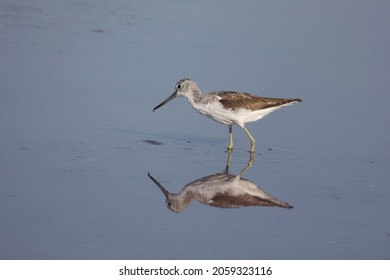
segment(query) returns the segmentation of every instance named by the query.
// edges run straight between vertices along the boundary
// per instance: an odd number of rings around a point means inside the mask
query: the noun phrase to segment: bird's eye
[[[179,90],[181,88],[181,84],[178,84],[177,87]]]
[[[167,204],[169,207],[173,205],[172,204],[171,202],[167,202]]]

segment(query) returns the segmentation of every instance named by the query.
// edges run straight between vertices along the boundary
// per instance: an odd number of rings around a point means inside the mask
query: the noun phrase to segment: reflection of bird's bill
[[[177,97],[177,91],[174,92],[174,93],[161,103],[154,108],[153,111],[153,112],[167,103],[176,97]]]
[[[149,174],[151,173],[148,173],[149,178],[156,184],[163,193],[164,194],[167,199],[168,197],[169,192],[153,177]]]

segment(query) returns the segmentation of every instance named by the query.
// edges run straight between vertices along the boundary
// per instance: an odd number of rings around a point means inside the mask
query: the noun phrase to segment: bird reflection
[[[251,167],[254,158],[252,153],[248,163],[245,167],[238,175],[229,174],[229,168],[231,156],[231,152],[228,152],[228,157],[225,172],[212,174],[193,181],[188,184],[178,193],[171,193],[166,189],[148,172],[149,178],[155,183],[165,196],[167,208],[174,212],[178,213],[184,211],[191,203],[194,200],[206,205],[223,208],[237,208],[245,206],[270,206],[286,208],[294,208],[288,203],[277,199],[267,193],[254,183],[241,177]]]

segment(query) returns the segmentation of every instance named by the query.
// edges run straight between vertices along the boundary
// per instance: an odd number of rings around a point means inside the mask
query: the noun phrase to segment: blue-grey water
[[[390,259],[390,136],[389,132],[390,76],[390,4],[386,1],[98,1],[0,0],[0,259]],[[238,90],[271,97],[302,98],[304,102],[276,111],[261,121],[247,125],[257,143],[253,165],[243,176],[270,194],[293,205],[293,209],[270,207],[217,208],[194,202],[182,213],[173,213],[166,207],[164,195],[147,176],[148,171],[170,192],[179,192],[189,182],[224,170],[227,158],[228,128],[202,116],[192,109],[184,98],[174,100],[154,113],[151,109],[172,93],[176,81],[185,77],[193,78],[204,92],[215,90]],[[242,128],[233,127],[235,145],[230,166],[230,173],[238,174],[248,163],[250,143]]]

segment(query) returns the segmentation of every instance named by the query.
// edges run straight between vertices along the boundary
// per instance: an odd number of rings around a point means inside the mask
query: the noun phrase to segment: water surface
[[[0,259],[386,259],[390,257],[389,187],[390,147],[388,121],[390,61],[388,27],[390,6],[387,2],[345,1],[310,2],[304,1],[269,3],[254,1],[201,1],[179,4],[172,1],[88,1],[64,2],[43,0],[33,1],[21,0],[0,2],[0,220]],[[254,162],[243,176],[277,198],[293,205],[293,209],[270,207],[245,207],[226,209],[201,204],[195,201],[182,213],[174,213],[167,208],[163,194],[147,176],[148,171],[171,192],[179,192],[189,182],[225,170],[227,157],[228,128],[203,117],[190,108],[185,99],[176,99],[152,114],[153,108],[171,94],[176,81],[191,76],[204,92],[215,90],[239,90],[270,97],[302,98],[304,102],[275,112],[260,122],[247,125],[257,143]],[[233,127],[235,145],[230,166],[230,173],[238,175],[248,162],[250,143],[242,129]]]

